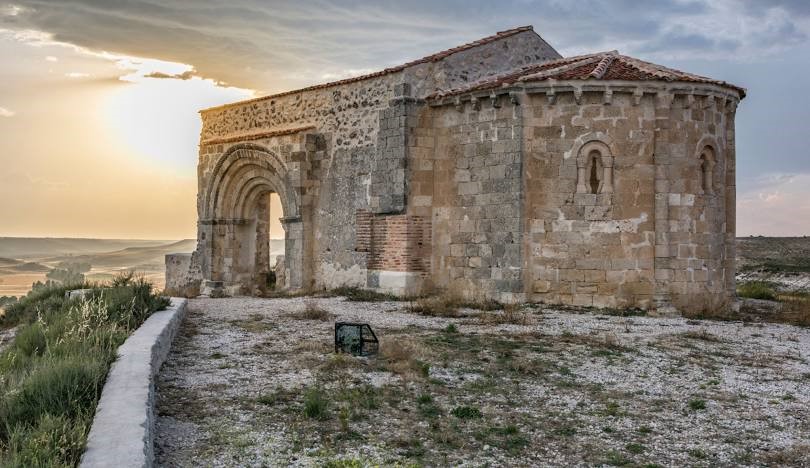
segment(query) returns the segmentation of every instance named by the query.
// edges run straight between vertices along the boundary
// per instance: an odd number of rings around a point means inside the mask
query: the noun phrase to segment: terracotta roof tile
[[[723,81],[716,80],[654,64],[620,54],[616,51],[565,58],[527,67],[498,76],[489,78],[463,87],[435,93],[427,99],[435,99],[523,83],[551,80],[587,80],[662,81],[712,84],[732,89],[738,92],[742,98],[746,95],[745,89]]]
[[[436,62],[456,53],[461,52],[527,31],[533,31],[533,26],[529,25],[498,32],[496,34],[468,43],[442,51],[396,66],[387,68],[380,71],[336,81],[319,84],[303,88],[255,98],[205,109],[202,112],[243,104],[271,99],[307,91],[322,89],[366,80],[387,75],[401,71],[409,67],[430,62]]]

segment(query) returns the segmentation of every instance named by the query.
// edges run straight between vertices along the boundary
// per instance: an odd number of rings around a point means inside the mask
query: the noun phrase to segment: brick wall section
[[[374,215],[365,210],[358,210],[356,214],[356,223],[358,227],[358,232],[355,251],[368,252],[368,269],[373,270],[428,273],[430,269],[431,223],[429,217],[402,215]]]
[[[373,214],[367,210],[357,210],[356,215],[356,240],[355,251],[360,252],[371,252],[372,242],[372,232]]]

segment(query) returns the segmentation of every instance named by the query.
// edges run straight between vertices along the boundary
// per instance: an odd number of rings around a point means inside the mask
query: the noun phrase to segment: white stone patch
[[[321,274],[321,279],[325,288],[330,289],[335,288],[340,286],[357,287],[365,286],[367,277],[367,270],[355,264],[348,269],[337,267],[333,263],[324,262],[320,264]]]
[[[591,232],[610,233],[622,233],[620,232],[634,233],[638,232],[639,225],[647,221],[648,217],[647,213],[642,213],[639,217],[621,220],[601,221],[592,221],[589,228]]]

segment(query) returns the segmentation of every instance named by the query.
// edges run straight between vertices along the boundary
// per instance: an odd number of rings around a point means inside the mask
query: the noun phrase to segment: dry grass
[[[427,316],[442,317],[459,317],[464,315],[459,310],[465,308],[486,311],[496,311],[508,307],[494,300],[483,297],[484,296],[471,299],[452,293],[445,293],[443,294],[420,297],[413,301],[408,308],[409,312]]]
[[[429,364],[418,358],[422,356],[421,349],[413,339],[409,338],[391,338],[381,343],[380,354],[384,363],[386,370],[404,377],[427,377],[429,373]]]
[[[690,331],[680,334],[685,338],[713,342],[722,342],[723,340],[716,335],[711,333],[705,328],[702,328],[698,331]]]
[[[305,302],[305,306],[303,311],[288,314],[289,317],[301,320],[330,321],[335,316],[318,305],[318,302],[309,300]]]
[[[452,296],[432,296],[420,298],[410,304],[408,308],[409,312],[427,316],[442,317],[459,317],[460,300]]]
[[[806,327],[810,326],[810,298],[806,295],[785,295],[779,297],[782,303],[782,307],[778,314],[780,322]]]
[[[480,318],[481,323],[487,325],[509,324],[520,325],[530,325],[532,322],[529,314],[521,310],[520,306],[516,304],[507,304],[503,306],[503,312],[488,312],[481,315]]]

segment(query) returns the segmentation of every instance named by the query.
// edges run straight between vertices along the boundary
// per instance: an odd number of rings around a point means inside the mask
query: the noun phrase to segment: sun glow
[[[128,149],[171,170],[186,173],[196,164],[197,148],[201,126],[200,118],[197,112],[204,108],[251,97],[254,92],[244,89],[219,86],[211,80],[194,77],[190,79],[160,78],[148,78],[142,75],[131,74],[127,78],[128,84],[120,86],[107,100],[104,107],[105,120],[115,134]],[[174,69],[170,73],[183,73],[184,69]],[[146,73],[165,72],[152,69]]]

